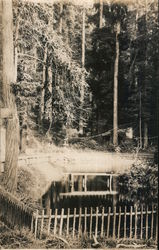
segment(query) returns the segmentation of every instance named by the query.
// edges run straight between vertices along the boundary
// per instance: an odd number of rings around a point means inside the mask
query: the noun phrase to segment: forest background
[[[15,83],[13,87],[16,98],[21,130],[21,134],[30,129],[47,136],[57,144],[63,143],[64,139],[73,142],[80,136],[85,137],[91,137],[101,144],[108,145],[108,149],[118,145],[127,148],[124,139],[124,133],[129,127],[133,132],[133,143],[143,148],[157,144],[157,120],[158,72],[158,8],[157,1],[150,1],[146,0],[129,5],[117,2],[112,3],[106,2],[102,4],[98,3],[81,5],[74,5],[73,3],[35,4],[22,1],[14,2],[14,42],[15,64]]]

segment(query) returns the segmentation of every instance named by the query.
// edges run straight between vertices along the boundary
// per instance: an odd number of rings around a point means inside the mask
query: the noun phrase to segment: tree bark
[[[16,83],[17,79],[17,74],[18,60],[18,40],[19,26],[19,17],[17,17],[16,23],[15,38],[14,54],[14,64],[15,72],[14,74],[15,78],[14,80]]]
[[[118,144],[118,76],[119,60],[119,41],[118,36],[120,33],[120,23],[118,22],[116,26],[116,54],[114,66],[114,99],[113,116],[113,142],[114,146],[117,146]]]
[[[3,63],[2,66],[2,88],[3,104],[5,108],[9,108],[12,114],[11,118],[7,118],[6,133],[6,151],[5,158],[4,173],[2,182],[6,189],[10,192],[15,192],[17,185],[17,169],[18,161],[19,139],[19,124],[16,106],[13,94],[11,92],[10,84],[14,81],[15,77],[14,75],[15,71],[14,66],[14,58],[13,35],[13,21],[12,4],[12,0],[1,0],[2,14],[2,58]]]

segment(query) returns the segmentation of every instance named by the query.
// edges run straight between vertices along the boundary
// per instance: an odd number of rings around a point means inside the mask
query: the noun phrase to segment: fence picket
[[[49,235],[50,233],[51,219],[52,213],[52,209],[50,209],[49,214],[48,226],[48,230],[47,234]]]
[[[90,209],[90,240],[92,236],[92,206]]]
[[[42,210],[41,222],[40,235],[40,239],[41,239],[43,231],[44,217],[44,210]]]
[[[129,236],[131,240],[132,238],[132,205],[130,208],[130,235]]]
[[[126,239],[126,214],[127,210],[126,212],[127,208],[125,205],[124,214],[124,239]]]
[[[73,222],[73,239],[75,234],[75,230],[76,216],[76,208],[74,208]]]
[[[143,205],[141,205],[141,224],[140,228],[141,226],[140,231],[140,239],[144,238],[143,237]]]
[[[148,238],[148,205],[146,208],[146,241]]]
[[[56,208],[55,210],[55,214],[54,223],[54,233],[52,234],[56,235],[57,225],[57,216],[58,212]]]
[[[116,207],[114,207],[113,214],[113,239],[115,239],[115,233],[116,219]]]
[[[156,235],[155,240],[157,244],[158,241],[158,209],[156,207]]]
[[[70,212],[70,208],[68,208],[67,213],[67,223],[66,234],[68,237],[69,233],[69,218]]]
[[[152,204],[151,217],[151,239],[153,239],[153,230],[154,222],[153,224],[154,220],[154,213],[153,215],[154,211],[154,205]]]
[[[107,238],[109,238],[109,234],[110,222],[110,217],[111,207],[109,207],[108,210],[108,214],[107,227]]]
[[[38,215],[39,211],[37,209],[36,213],[35,222],[35,230],[34,234],[35,240],[37,236],[37,232],[38,220]]]
[[[79,219],[78,232],[78,237],[80,237],[81,233],[81,220],[82,208],[80,206],[79,213]]]
[[[63,221],[64,209],[65,208],[62,208],[61,213],[60,226],[59,232],[59,236],[63,235],[62,234]]]
[[[121,218],[121,205],[119,208],[119,214],[118,227],[118,240],[120,237],[120,232]]]
[[[97,237],[98,233],[98,207],[96,207],[96,218],[95,231],[95,237]]]
[[[101,228],[101,237],[103,237],[103,233],[104,223],[104,206],[102,209],[102,215]]]
[[[34,215],[32,215],[31,222],[31,231],[33,234],[34,226]],[[18,222],[19,220],[19,212],[18,214]]]
[[[136,240],[137,236],[137,205],[135,205],[135,232],[134,237]]]
[[[84,234],[86,237],[87,229],[87,208],[85,206],[84,219]]]

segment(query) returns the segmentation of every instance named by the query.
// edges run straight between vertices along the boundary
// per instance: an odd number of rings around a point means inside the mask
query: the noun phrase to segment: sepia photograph
[[[0,249],[112,249],[131,250],[135,249],[152,250],[158,249],[158,154],[159,106],[159,0],[0,0]]]

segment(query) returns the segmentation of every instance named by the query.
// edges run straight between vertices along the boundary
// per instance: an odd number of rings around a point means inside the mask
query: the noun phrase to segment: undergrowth
[[[51,235],[49,236],[43,235],[42,239],[37,239],[35,240],[34,236],[29,230],[24,228],[21,230],[16,229],[12,230],[7,227],[2,223],[0,221],[0,249],[30,249],[28,248],[37,249],[46,249],[53,248],[57,249],[61,248],[68,249],[74,249],[81,248],[79,249],[88,248],[92,248],[94,243],[94,240],[86,236],[84,237],[79,237],[76,234],[74,240],[70,234],[70,236],[66,236],[58,237]],[[156,246],[154,241],[152,240],[133,240],[135,239],[129,240],[130,239],[124,240],[120,239],[120,240],[109,239],[109,240],[103,237],[98,237],[98,247],[95,248],[117,248],[124,245],[128,247],[134,245],[134,246],[138,245],[139,247],[146,248],[152,248]]]

